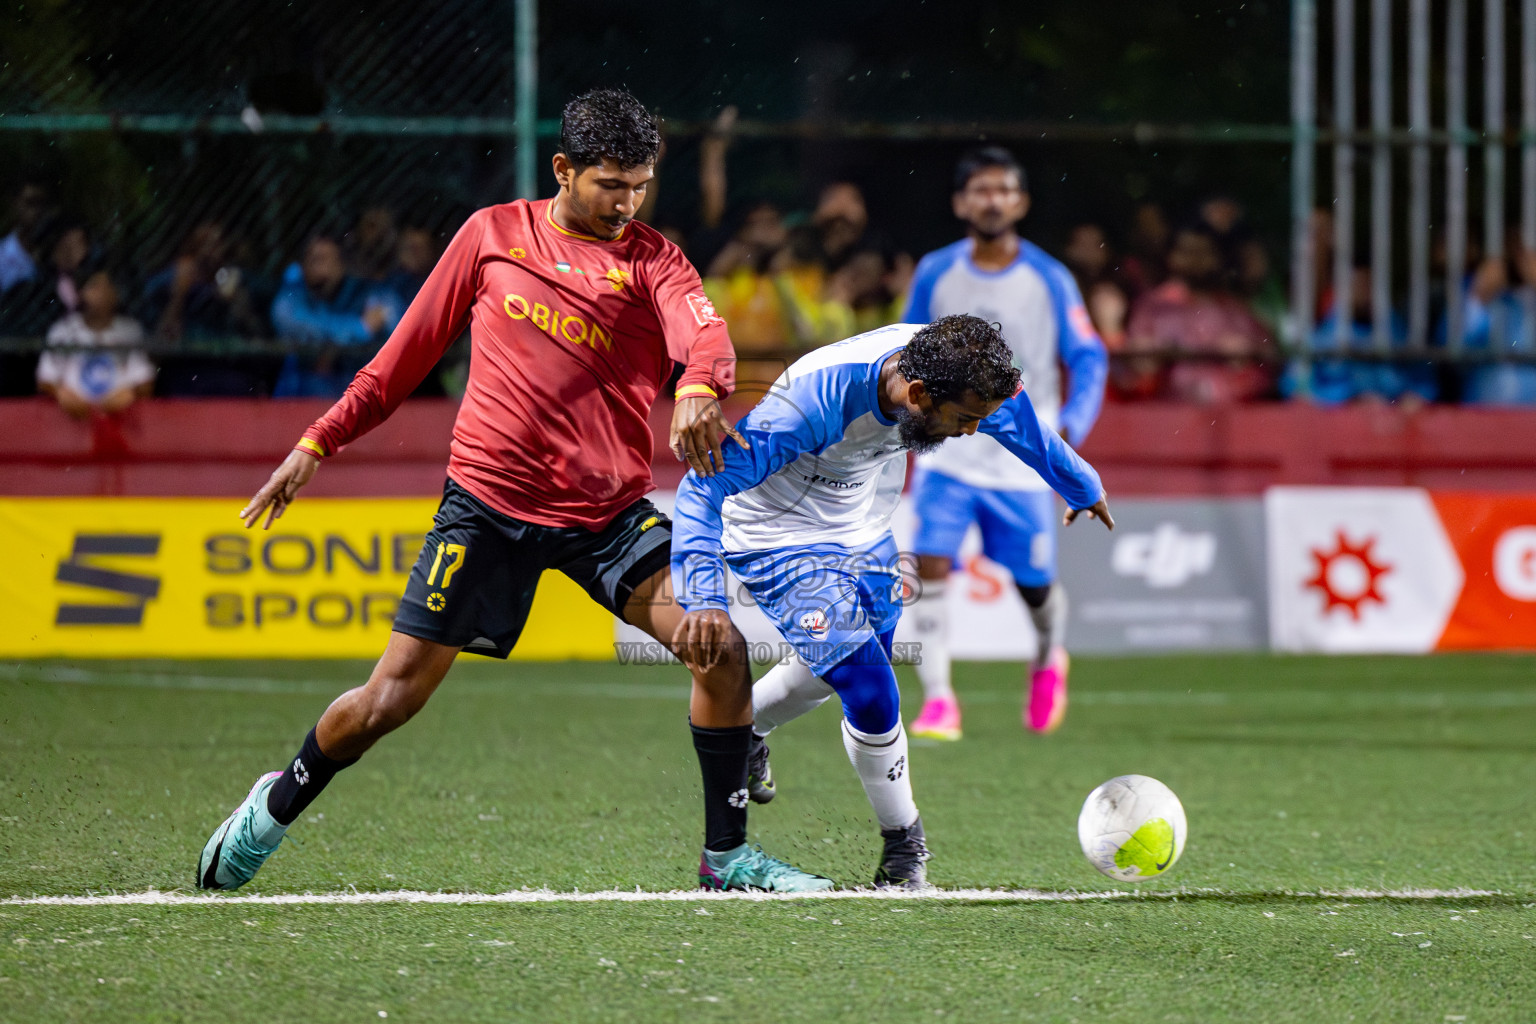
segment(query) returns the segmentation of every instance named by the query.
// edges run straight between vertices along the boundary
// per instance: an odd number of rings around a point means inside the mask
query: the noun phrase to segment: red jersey
[[[473,348],[467,387],[454,427],[448,475],[486,504],[515,518],[542,525],[597,530],[654,487],[650,471],[653,436],[646,417],[676,360],[686,365],[677,390],[701,386],[723,398],[733,386],[735,355],[725,325],[704,295],[699,276],[676,246],[644,224],[633,222],[612,242],[569,231],[553,222],[551,200],[519,201],[478,210],[460,229],[385,345],[326,414],[305,432],[300,448],[328,456],[383,421],[411,393],[467,325]]]

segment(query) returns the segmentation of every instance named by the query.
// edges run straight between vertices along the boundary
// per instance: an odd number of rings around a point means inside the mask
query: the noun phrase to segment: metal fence
[[[1504,306],[1490,308],[1489,339],[1480,352],[1468,352],[1467,287],[1479,261],[1504,260],[1512,233],[1524,252],[1536,253],[1536,0],[1406,0],[1292,1],[1292,152],[1291,313],[1303,355],[1312,343],[1320,287],[1331,289],[1337,303],[1351,293],[1352,270],[1363,262],[1371,269],[1371,343],[1380,357],[1427,357],[1529,361],[1536,353],[1536,287],[1518,288],[1524,314],[1511,324]],[[1318,265],[1319,239],[1313,238],[1316,205],[1332,212],[1331,257]],[[1406,294],[1406,345],[1394,342],[1395,297]],[[1520,100],[1519,128],[1510,123],[1506,93],[1517,78]],[[1321,144],[1331,155],[1331,178],[1320,187],[1316,155]],[[1349,317],[1335,317],[1335,344],[1348,348]],[[1317,99],[1324,90],[1332,92],[1330,117],[1321,119]],[[1482,65],[1480,104],[1473,110],[1475,79],[1468,69]],[[1512,179],[1505,170],[1510,152],[1519,152],[1520,174]],[[1331,33],[1319,40],[1320,16],[1330,15]],[[1406,202],[1395,188],[1406,164]],[[1437,202],[1434,153],[1442,154]],[[1481,209],[1481,224],[1473,231],[1474,211]],[[1320,41],[1331,67],[1319,61]],[[1360,210],[1362,183],[1369,199]],[[1481,174],[1473,165],[1480,150]],[[1508,220],[1518,208],[1518,225]]]
[[[862,166],[890,209],[932,209],[914,249],[954,236],[943,185],[955,153],[981,138],[1015,144],[1031,167],[1037,199],[1031,234],[1063,205],[1085,210],[1164,187],[1249,191],[1261,230],[1290,223],[1290,317],[1281,334],[1305,356],[1312,343],[1320,290],[1346,295],[1357,256],[1368,257],[1372,272],[1370,359],[1536,359],[1536,312],[1527,296],[1519,324],[1494,321],[1495,345],[1468,352],[1462,311],[1470,241],[1481,256],[1504,257],[1506,214],[1518,208],[1521,247],[1536,251],[1536,0],[1292,0],[1267,17],[1291,24],[1291,123],[1284,124],[1277,96],[1265,106],[1220,107],[1233,89],[1211,89],[1208,114],[1177,104],[1183,84],[1157,96],[1174,114],[1157,121],[1110,97],[1080,118],[1050,91],[1015,86],[1027,78],[1018,62],[957,64],[939,38],[922,39],[939,71],[913,77],[910,53],[867,67],[818,50],[816,23],[762,30],[760,11],[731,7],[668,53],[697,49],[699,64],[641,63],[644,44],[577,20],[574,8],[528,0],[369,0],[355,7],[269,1],[111,5],[84,0],[20,5],[0,23],[0,177],[36,166],[63,166],[65,199],[145,274],[165,266],[198,223],[216,219],[238,243],[244,263],[271,279],[315,230],[343,233],[372,205],[441,236],[477,206],[541,191],[560,99],[592,84],[632,84],[667,114],[668,162],[662,194],[685,190],[673,168],[686,164],[719,104],[744,103],[735,157],[755,183],[811,181],[832,167]],[[803,33],[812,70],[794,83],[765,74],[760,52]],[[1159,4],[1117,19],[1159,18],[1157,32],[1182,32],[1210,57],[1224,39]],[[968,13],[1015,33],[1081,5],[1042,2],[1039,15],[996,4]],[[614,12],[612,22],[629,32],[648,19],[667,17],[670,34],[715,8],[696,3],[685,12]],[[1231,64],[1274,52],[1258,22],[1233,44]],[[1320,266],[1311,226],[1315,207],[1333,211],[1331,253]],[[900,15],[920,32],[962,15],[936,10]],[[817,107],[830,82],[845,92],[842,109]],[[1080,12],[1073,32],[1116,32]],[[892,46],[871,14],[871,51]],[[1505,98],[1515,81],[1520,95],[1517,128]],[[1405,310],[1405,343],[1392,334],[1396,308]],[[1261,201],[1271,195],[1280,214],[1266,225]],[[1222,84],[1218,54],[1201,71]],[[1506,173],[1513,149],[1519,149],[1519,174]],[[611,69],[628,48],[636,63]],[[1270,96],[1256,69],[1253,93]],[[1090,68],[1063,82],[1092,81]]]
[[[217,220],[267,272],[293,256],[303,238],[314,231],[344,232],[361,210],[384,203],[401,221],[441,232],[493,197],[531,193],[533,181],[534,2],[492,3],[464,0],[427,5],[391,0],[368,4],[367,18],[327,5],[294,5],[267,0],[244,4],[114,6],[74,1],[21,7],[0,36],[7,63],[0,75],[0,129],[12,175],[37,166],[57,168],[72,206],[87,217],[104,242],[146,266],[163,265],[198,221]]]

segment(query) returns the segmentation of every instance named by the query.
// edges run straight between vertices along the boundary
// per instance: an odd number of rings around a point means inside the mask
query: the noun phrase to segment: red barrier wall
[[[1273,484],[1418,485],[1441,490],[1536,491],[1536,411],[1436,407],[1407,411],[1383,405],[1324,410],[1293,404],[1207,408],[1173,405],[1109,405],[1084,449],[1114,495],[1254,494]],[[0,495],[194,495],[247,497],[257,488],[305,427],[328,408],[325,401],[162,399],[138,403],[119,422],[75,423],[47,399],[0,400]],[[404,405],[389,422],[328,463],[306,492],[318,495],[430,495],[440,492],[456,403],[450,400],[418,400]],[[682,472],[665,445],[670,406],[662,403],[654,412],[657,485],[674,486]],[[747,400],[729,402],[732,418],[746,411]]]

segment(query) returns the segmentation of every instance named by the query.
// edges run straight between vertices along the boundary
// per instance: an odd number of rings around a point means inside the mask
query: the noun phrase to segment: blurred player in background
[[[675,591],[688,612],[682,628],[693,645],[725,643],[730,635],[718,618],[726,607],[726,562],[798,654],[770,670],[754,687],[756,800],[766,802],[773,788],[764,739],[772,729],[818,706],[835,692],[843,702],[843,743],[878,819],[884,844],[875,885],[924,888],[928,849],[912,790],[896,680],[889,656],[904,589],[889,523],[901,493],[907,451],[935,451],[946,438],[993,437],[1009,457],[1029,463],[1077,509],[1112,525],[1098,475],[1034,413],[1007,345],[993,326],[973,316],[948,316],[926,326],[898,324],[868,332],[807,355],[792,365],[738,427],[749,443],[746,458],[733,451],[723,471],[707,477],[692,471],[678,488],[672,558]]]
[[[917,525],[913,545],[922,587],[911,609],[922,656],[917,669],[927,698],[911,729],[914,735],[949,740],[961,738],[961,711],[952,686],[946,585],[970,525],[979,525],[984,555],[1010,570],[1039,640],[1022,719],[1029,729],[1046,734],[1060,725],[1067,707],[1066,595],[1056,577],[1054,502],[1047,482],[984,431],[918,457],[913,493]],[[987,146],[964,155],[957,166],[953,198],[954,214],[968,225],[967,238],[924,256],[916,271],[904,321],[922,324],[946,315],[968,313],[999,326],[1022,373],[1024,388],[1043,420],[1073,446],[1083,443],[1102,405],[1107,369],[1107,354],[1091,323],[1070,270],[1015,232],[1030,204],[1022,167],[1006,149]],[[1064,403],[1059,363],[1066,365],[1069,386]]]
[[[694,666],[690,718],[703,778],[706,836],[699,878],[713,888],[824,889],[832,885],[746,845],[747,761],[751,739],[751,678],[744,643],[723,610],[706,613],[713,642],[704,654],[674,644],[683,613],[672,597],[669,564],[670,522],[650,503],[652,435],[646,416],[677,361],[684,364],[671,425],[672,449],[696,472],[709,477],[724,465],[718,400],[734,386],[734,355],[726,327],[705,298],[698,276],[676,246],[633,218],[651,180],[661,141],[654,116],[628,93],[598,89],[567,104],[553,170],[561,189],[552,201],[517,201],[476,211],[458,232],[390,338],[241,513],[247,526],[278,519],[326,458],[389,417],[467,326],[474,346],[468,384],[456,422],[442,503],[409,579],[386,650],[368,682],[332,702],[285,770],[264,775],[205,845],[196,879],[203,888],[234,889],[251,879],[295,820],[334,776],[422,708],[461,650],[507,658],[523,628],[543,570],[560,569],[613,614],[647,632]]]

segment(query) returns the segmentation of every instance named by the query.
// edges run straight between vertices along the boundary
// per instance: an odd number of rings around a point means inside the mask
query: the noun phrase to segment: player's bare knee
[[[702,673],[695,673],[695,680],[710,696],[721,700],[750,699],[752,684],[750,662],[745,641],[739,641],[729,646],[725,655],[714,666]]]
[[[368,684],[368,699],[365,730],[372,736],[381,736],[398,728],[411,719],[425,705],[426,697],[412,679],[397,677],[377,677]]]

